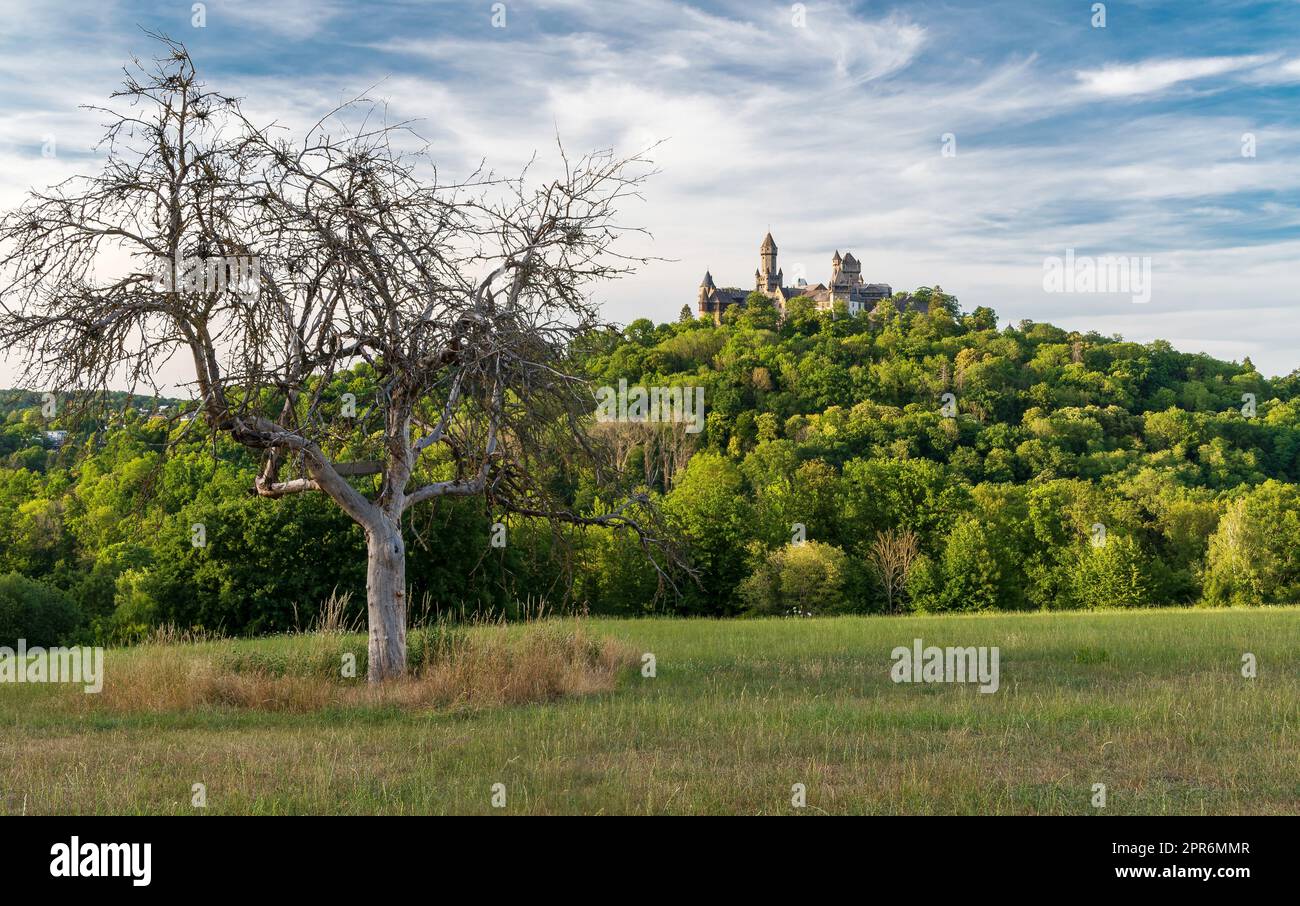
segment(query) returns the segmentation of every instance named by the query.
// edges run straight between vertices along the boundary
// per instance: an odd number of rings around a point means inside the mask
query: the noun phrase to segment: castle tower
[[[856,285],[862,283],[861,272],[861,263],[850,253],[846,253],[841,265],[841,269],[847,283],[851,285]]]
[[[707,269],[698,291],[697,298],[697,309],[699,314],[716,314],[716,307],[711,298],[716,288],[710,272]]]
[[[849,289],[862,283],[861,272],[861,263],[850,253],[845,253],[842,259],[837,250],[832,260],[832,273],[830,285],[832,289]]]
[[[769,230],[760,247],[760,267],[756,274],[756,290],[771,292],[779,289],[781,285],[781,274],[777,266],[777,246]]]

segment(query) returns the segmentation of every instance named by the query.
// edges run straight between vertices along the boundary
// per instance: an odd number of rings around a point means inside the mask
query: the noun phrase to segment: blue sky
[[[863,277],[901,289],[939,283],[965,306],[990,305],[1006,320],[1029,318],[1143,341],[1164,336],[1180,348],[1238,360],[1247,355],[1266,373],[1289,373],[1300,358],[1300,2],[1107,2],[1105,28],[1094,28],[1090,1],[806,3],[733,2],[685,4],[660,0],[505,2],[505,27],[493,27],[492,2],[390,3],[218,0],[206,3],[206,27],[194,28],[190,2],[0,2],[0,206],[13,205],[26,190],[96,164],[90,151],[100,121],[76,105],[103,102],[130,55],[153,52],[140,27],[162,30],[188,44],[212,86],[243,96],[254,114],[301,126],[361,90],[387,100],[393,118],[417,118],[445,173],[466,173],[480,158],[507,173],[538,151],[545,174],[556,131],[570,150],[610,147],[630,152],[660,140],[657,175],[625,218],[652,231],[629,249],[663,258],[632,278],[596,289],[610,320],[674,319],[709,267],[719,284],[750,286],[761,237],[771,228],[787,279],[827,280],[832,252],[850,250],[863,261]],[[1120,294],[1048,294],[1042,289],[1043,260],[1070,248],[1080,255],[1150,256],[1152,301],[1139,305]],[[1255,157],[1242,156],[1244,134],[1254,135]],[[41,157],[42,142],[56,137],[56,157]],[[940,153],[947,133],[955,136],[956,156]]]

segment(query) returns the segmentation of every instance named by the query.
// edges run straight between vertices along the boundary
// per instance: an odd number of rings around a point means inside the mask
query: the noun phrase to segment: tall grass
[[[507,784],[509,813],[760,814],[1300,814],[1300,607],[1274,608],[743,620],[548,620],[526,625],[427,625],[411,633],[411,677],[377,690],[365,689],[363,660],[355,680],[337,676],[341,653],[364,654],[365,637],[311,633],[108,650],[104,692],[97,696],[64,686],[0,683],[0,813],[337,814],[499,813],[489,800],[492,784]],[[1002,684],[997,694],[981,694],[969,684],[895,684],[890,677],[891,650],[918,637],[933,645],[1000,645]],[[655,655],[656,675],[609,667],[630,662],[628,651]],[[791,807],[794,783],[807,786],[807,810]],[[191,804],[192,783],[209,789],[206,809]],[[1097,782],[1108,788],[1104,810],[1091,804]],[[1258,676],[1242,676],[1247,651],[1258,659]],[[612,685],[615,694],[579,695]],[[544,707],[525,704],[558,696]]]
[[[408,640],[408,676],[372,687],[366,683],[366,637],[343,632],[338,621],[323,620],[315,632],[253,640],[204,639],[176,645],[174,633],[162,632],[141,646],[108,652],[103,691],[97,695],[63,695],[64,705],[84,713],[169,712],[208,707],[304,712],[340,707],[468,708],[540,701],[613,689],[620,672],[636,661],[628,644],[594,636],[577,620],[548,620],[531,623],[519,630],[496,625],[460,626],[441,621],[411,631]]]
[[[338,635],[365,631],[364,620],[360,614],[349,619],[348,614],[351,603],[351,593],[346,591],[340,594],[336,586],[322,603],[315,627],[315,632],[326,635]]]

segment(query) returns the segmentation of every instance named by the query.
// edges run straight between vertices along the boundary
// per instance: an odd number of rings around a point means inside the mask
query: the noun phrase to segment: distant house
[[[61,446],[66,442],[68,435],[67,430],[52,430],[43,432],[43,437],[46,444],[56,448]]]

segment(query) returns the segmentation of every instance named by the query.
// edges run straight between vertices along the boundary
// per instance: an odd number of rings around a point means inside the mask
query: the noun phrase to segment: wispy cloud
[[[1190,58],[1144,61],[1133,64],[1112,64],[1093,70],[1078,71],[1076,75],[1084,91],[1094,94],[1109,97],[1143,95],[1163,91],[1181,83],[1254,68],[1275,60],[1276,56],[1258,55]]]
[[[337,0],[277,0],[270,2],[263,0],[220,0],[204,4],[208,15],[215,17],[228,17],[240,26],[298,40],[312,37],[332,23],[347,7]]]
[[[666,138],[655,157],[662,172],[625,219],[649,228],[655,239],[628,251],[662,257],[635,278],[598,289],[610,319],[674,318],[707,267],[724,283],[747,284],[764,230],[773,229],[788,276],[799,264],[811,280],[825,280],[836,247],[862,257],[865,278],[902,288],[939,282],[969,306],[990,305],[1007,319],[1054,320],[1143,339],[1172,335],[1192,348],[1247,351],[1264,370],[1287,372],[1297,365],[1300,224],[1300,4],[1196,6],[1156,0],[1112,12],[1107,29],[1092,29],[1087,4],[993,0],[915,0],[889,7],[813,0],[799,12],[788,2],[635,0],[507,2],[505,28],[493,28],[491,4],[391,2],[362,5],[213,0],[203,30],[190,27],[190,5],[148,0],[72,0],[61,8],[0,0],[6,28],[0,32],[0,207],[13,203],[22,189],[83,169],[100,119],[75,105],[104,101],[130,52],[151,53],[138,27],[158,28],[188,42],[211,84],[243,97],[254,116],[299,128],[370,85],[394,119],[416,119],[444,173],[459,176],[482,160],[507,173],[540,150],[539,176],[552,164],[556,133],[572,151],[609,146],[628,152]],[[1151,255],[1155,282],[1151,304],[1043,294],[1041,260],[1068,247],[1080,252]],[[58,157],[40,157],[42,136],[57,135]],[[956,157],[940,154],[945,134],[955,137]],[[1241,153],[1248,132],[1257,154]]]

